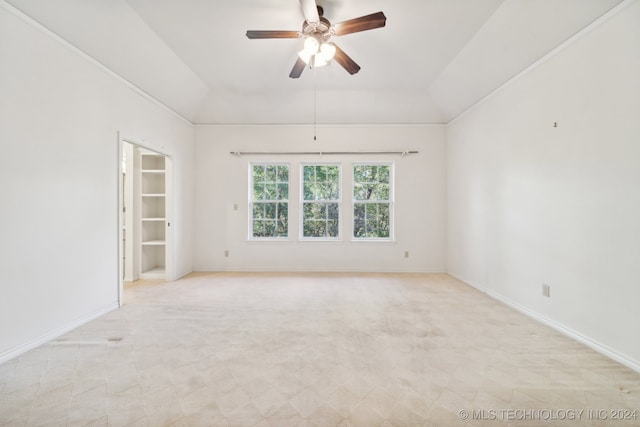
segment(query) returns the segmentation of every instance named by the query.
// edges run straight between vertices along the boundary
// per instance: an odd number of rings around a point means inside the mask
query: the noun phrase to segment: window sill
[[[397,245],[397,240],[371,239],[352,239],[348,240],[340,239],[275,239],[264,238],[266,239],[247,239],[246,244],[267,245],[289,245],[293,244],[310,245],[342,245],[346,244],[363,245]]]
[[[341,245],[345,243],[346,242],[342,239],[330,239],[320,238],[316,239],[302,238],[303,239],[298,239],[298,243],[303,244],[317,245],[319,244],[323,245],[330,244],[337,244]]]
[[[286,245],[291,244],[294,242],[292,240],[288,239],[266,238],[262,239],[248,239],[245,241],[249,244],[259,244],[257,245],[264,244],[275,244]]]
[[[397,241],[393,239],[352,239],[351,238],[350,243],[358,244],[365,244],[386,245],[396,245]]]

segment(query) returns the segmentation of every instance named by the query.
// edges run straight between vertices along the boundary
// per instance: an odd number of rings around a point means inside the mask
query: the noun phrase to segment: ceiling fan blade
[[[350,57],[341,49],[336,45],[336,51],[333,59],[339,64],[348,72],[352,75],[357,73],[361,67]]]
[[[307,64],[300,58],[298,56],[296,63],[295,63],[293,68],[290,73],[289,77],[292,78],[299,78],[306,67]]]
[[[315,0],[300,0],[301,9],[307,23],[317,23],[320,21],[317,6]]]
[[[245,35],[250,39],[271,39],[292,38],[296,38],[300,37],[300,33],[296,31],[282,31],[274,30],[276,31],[262,30],[248,30]]]
[[[374,29],[384,27],[386,24],[386,17],[383,12],[379,12],[341,22],[333,26],[336,35],[339,36]]]

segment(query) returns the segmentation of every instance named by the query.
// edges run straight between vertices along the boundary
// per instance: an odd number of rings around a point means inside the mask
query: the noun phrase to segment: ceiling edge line
[[[138,12],[129,2],[125,2],[130,11],[137,16],[144,25],[175,57],[178,61],[184,65],[187,70],[189,70],[202,86],[208,91],[210,91],[209,85],[203,80],[201,76],[192,69],[190,65],[185,62],[182,58],[156,31]],[[192,120],[186,120],[193,124]]]
[[[550,60],[569,47],[620,13],[638,0],[624,0],[614,6],[602,15],[574,34],[543,56],[519,72],[459,113],[446,123],[447,127],[452,125],[463,117],[477,108],[506,88]]]
[[[8,12],[12,14],[34,28],[40,31],[69,50],[93,65],[143,98],[162,108],[187,124],[193,126],[194,123],[153,96],[135,84],[109,68],[104,64],[85,52],[75,45],[65,39],[60,35],[4,0],[0,0],[0,6]]]
[[[315,126],[322,128],[336,127],[340,128],[357,127],[439,127],[446,127],[449,123],[349,123],[345,124],[335,123],[316,124]],[[288,127],[311,128],[315,125],[311,123],[238,123],[196,123],[192,123],[194,127]]]

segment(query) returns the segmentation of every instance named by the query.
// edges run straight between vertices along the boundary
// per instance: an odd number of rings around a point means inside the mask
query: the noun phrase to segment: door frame
[[[164,149],[159,148],[143,139],[137,138],[118,132],[117,155],[117,253],[118,260],[117,285],[118,304],[121,308],[124,304],[124,267],[123,256],[124,252],[123,233],[123,195],[123,159],[124,143],[128,143],[140,148],[154,152],[165,156],[168,170],[166,188],[166,196],[165,200],[166,206],[166,225],[171,224],[173,217],[173,190],[172,155]],[[175,280],[174,273],[174,226],[167,226],[165,231],[166,235],[165,254],[165,281],[170,281]],[[129,232],[129,236],[133,235]]]

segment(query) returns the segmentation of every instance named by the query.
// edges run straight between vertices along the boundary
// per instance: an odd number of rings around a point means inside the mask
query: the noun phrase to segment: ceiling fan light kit
[[[298,55],[306,64],[312,67],[320,67],[328,64],[333,58],[336,52],[335,44],[328,42],[324,42],[320,43],[315,37],[310,36],[305,40],[304,49],[299,52]]]
[[[300,0],[301,8],[305,18],[301,32],[292,31],[252,30],[247,31],[246,36],[251,39],[305,38],[303,50],[298,52],[298,57],[289,77],[298,79],[307,66],[313,68],[323,66],[334,60],[352,75],[360,71],[360,66],[334,43],[329,41],[333,37],[384,27],[386,23],[386,17],[383,12],[379,12],[346,21],[333,25],[323,15],[323,8],[316,5],[315,0]]]

